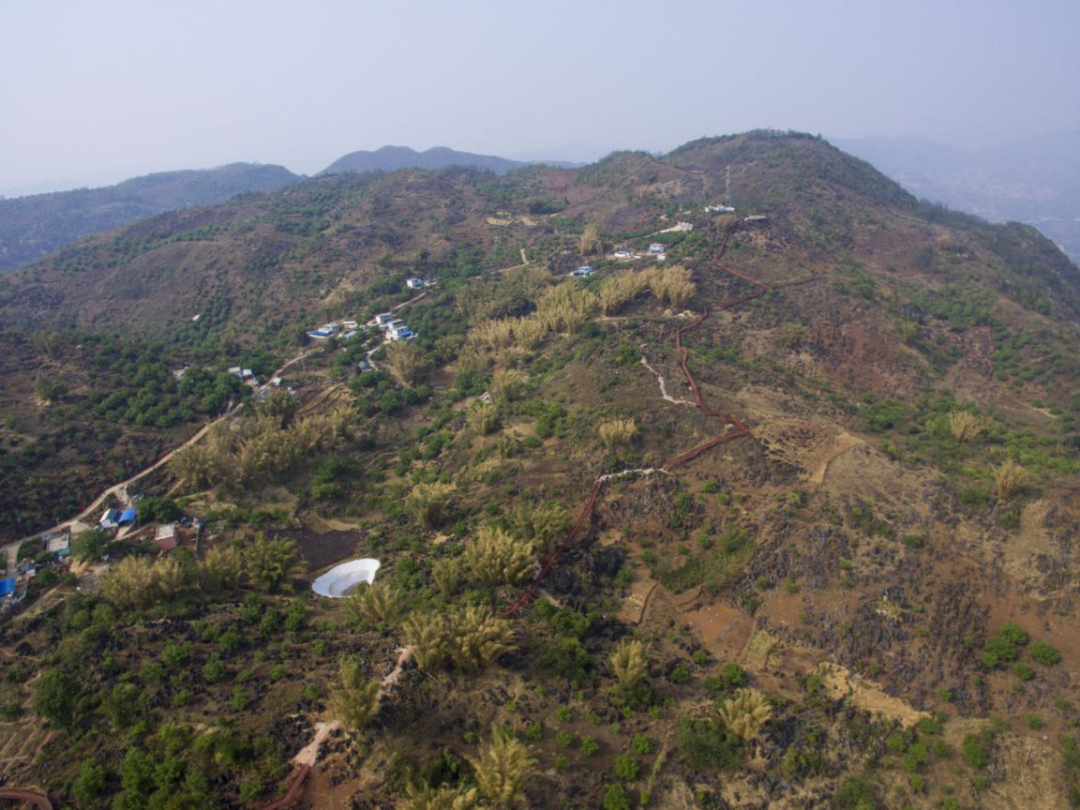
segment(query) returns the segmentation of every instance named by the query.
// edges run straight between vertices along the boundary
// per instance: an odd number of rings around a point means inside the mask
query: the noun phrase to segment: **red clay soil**
[[[312,765],[304,765],[296,774],[285,795],[280,799],[270,804],[264,806],[259,810],[283,810],[293,803],[297,798],[305,780],[312,770]]]

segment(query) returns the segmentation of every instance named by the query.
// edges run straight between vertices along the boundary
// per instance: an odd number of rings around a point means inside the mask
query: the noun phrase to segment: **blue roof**
[[[121,522],[134,522],[136,519],[136,510],[133,508],[126,508],[121,514],[119,520]]]
[[[16,580],[13,578],[0,580],[0,596],[4,596],[12,594],[15,592],[15,588]]]

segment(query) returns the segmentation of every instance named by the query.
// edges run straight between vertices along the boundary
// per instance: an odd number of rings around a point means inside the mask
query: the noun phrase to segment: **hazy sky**
[[[760,127],[790,128],[839,137],[916,135],[948,142],[1002,139],[1080,127],[1080,0],[750,0],[617,1],[357,0],[181,0],[0,0],[0,193],[103,184],[152,171],[213,166],[240,160],[282,164],[299,173],[315,173],[346,152],[392,144],[514,155],[574,144],[664,151],[693,138]]]

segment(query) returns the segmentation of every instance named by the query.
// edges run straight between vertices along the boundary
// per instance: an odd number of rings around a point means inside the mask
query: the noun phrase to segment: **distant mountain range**
[[[0,200],[0,274],[39,259],[78,239],[127,224],[146,217],[174,210],[222,202],[240,193],[274,190],[298,181],[301,177],[280,166],[243,163],[238,163],[212,169],[162,172],[131,179],[109,187],[66,191]]]
[[[40,194],[0,200],[0,274],[34,262],[79,239],[169,211],[220,203],[240,193],[276,190],[304,179],[281,166],[238,163],[213,169],[164,172],[131,179],[112,186]],[[406,169],[440,170],[452,166],[466,166],[502,174],[539,162],[566,167],[577,165],[565,161],[551,160],[527,162],[436,147],[420,152],[408,147],[386,146],[373,151],[355,151],[336,160],[320,174],[358,174]]]
[[[324,170],[321,174],[362,173],[377,171],[393,171],[409,168],[439,170],[455,165],[472,167],[503,174],[529,165],[528,163],[495,156],[463,152],[444,147],[436,147],[420,152],[408,147],[396,146],[385,146],[373,151],[356,151],[341,157]]]
[[[868,161],[900,183],[917,196],[996,221],[1014,220],[1033,225],[1060,245],[1075,263],[1080,260],[1080,132],[1066,132],[993,147],[958,148],[924,140],[895,138],[832,139],[837,146]]]

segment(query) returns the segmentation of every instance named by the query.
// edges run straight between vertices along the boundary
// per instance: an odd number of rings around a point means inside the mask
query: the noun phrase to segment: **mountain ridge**
[[[235,163],[211,169],[160,172],[129,179],[111,186],[77,189],[0,200],[0,275],[36,260],[76,240],[121,226],[145,217],[176,209],[219,202],[241,193],[278,189],[301,178],[283,167],[270,164]]]

